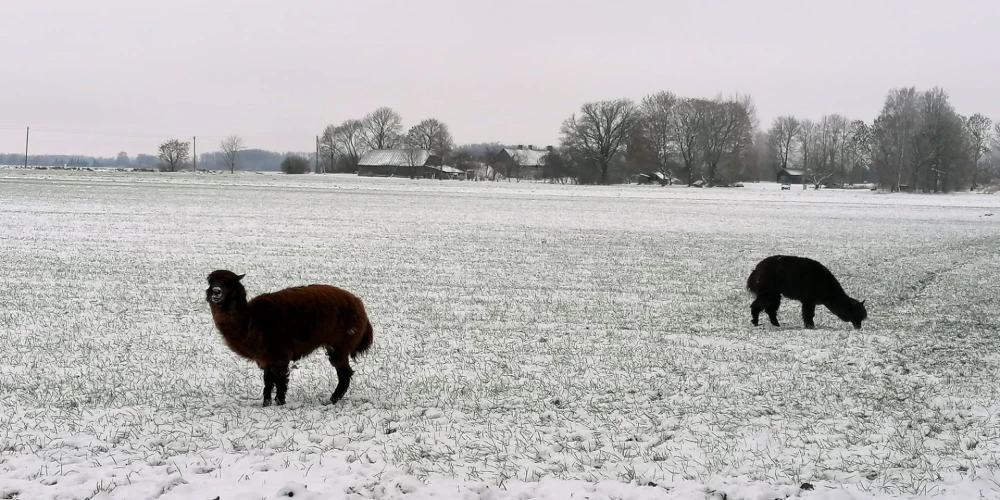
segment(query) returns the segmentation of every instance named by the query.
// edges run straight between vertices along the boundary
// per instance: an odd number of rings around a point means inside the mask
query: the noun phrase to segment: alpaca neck
[[[211,307],[213,319],[220,333],[225,337],[227,341],[240,341],[245,338],[248,332],[250,319],[249,310],[245,295],[235,297],[223,304],[215,305],[214,303]]]
[[[841,292],[840,293],[834,294],[826,301],[824,305],[837,316],[842,319],[850,317],[851,306],[850,299],[845,293]]]

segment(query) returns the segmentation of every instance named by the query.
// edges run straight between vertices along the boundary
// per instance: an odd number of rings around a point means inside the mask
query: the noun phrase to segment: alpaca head
[[[836,311],[835,313],[841,320],[849,322],[857,329],[861,329],[862,324],[867,318],[867,312],[864,300],[858,301],[852,298],[848,298],[848,309],[843,311]]]
[[[243,274],[239,275],[227,270],[216,270],[209,274],[207,279],[208,283],[208,287],[206,291],[206,301],[213,305],[221,305],[230,302],[231,300],[241,298],[245,301],[246,295],[246,291],[240,281],[245,275]]]
[[[865,300],[859,301],[851,299],[852,305],[852,317],[851,322],[856,329],[861,329],[861,323],[867,319],[867,311],[865,305]]]

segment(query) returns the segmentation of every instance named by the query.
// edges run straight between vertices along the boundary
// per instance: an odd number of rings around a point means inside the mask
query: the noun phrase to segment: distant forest
[[[125,167],[157,169],[162,163],[158,155],[142,154],[131,156],[125,152],[120,152],[116,157],[98,157],[82,155],[62,155],[56,154],[28,155],[29,166],[59,166],[104,168]],[[239,169],[255,171],[279,171],[282,160],[296,154],[310,158],[315,155],[291,152],[283,153],[257,149],[239,150]],[[228,168],[222,152],[216,151],[203,153],[198,156],[198,169],[222,170]],[[25,160],[23,152],[22,153],[0,154],[0,165],[23,165]]]

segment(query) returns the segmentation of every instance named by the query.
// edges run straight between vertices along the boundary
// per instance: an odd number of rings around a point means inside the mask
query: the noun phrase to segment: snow
[[[995,196],[966,193],[930,196],[851,190],[782,190],[771,182],[728,189],[645,186],[582,187],[532,183],[378,179],[339,175],[220,175],[0,169],[0,499],[294,498],[621,499],[774,499],[1000,498],[1000,366],[996,288],[1000,239]],[[336,374],[320,354],[301,361],[292,373],[287,406],[260,408],[260,370],[229,352],[215,330],[203,298],[204,276],[217,267],[243,272],[250,295],[303,283],[326,282],[347,288],[364,298],[375,328],[375,347],[357,362],[348,396],[335,406],[323,405],[336,383]],[[756,260],[778,252],[813,256],[833,269],[851,295],[867,300],[870,317],[860,332],[818,309],[816,331],[802,330],[796,302],[784,303],[781,328],[750,326],[745,279]]]

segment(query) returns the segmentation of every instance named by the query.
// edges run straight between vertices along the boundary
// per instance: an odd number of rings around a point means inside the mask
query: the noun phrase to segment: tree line
[[[941,87],[920,91],[913,87],[891,89],[877,118],[870,123],[836,114],[825,115],[817,121],[779,115],[766,130],[759,130],[753,100],[748,96],[708,99],[680,97],[666,91],[645,96],[639,104],[627,99],[588,103],[563,123],[560,150],[564,162],[597,176],[598,183],[618,181],[640,171],[657,170],[667,183],[676,179],[690,185],[702,180],[708,186],[748,180],[775,180],[777,173],[784,169],[801,173],[804,182],[815,185],[870,182],[894,191],[944,192],[975,188],[1000,180],[1000,126],[982,114],[960,115],[950,103],[948,95]]]
[[[776,168],[791,168],[801,170],[806,180],[817,186],[831,179],[838,182],[873,182],[886,189],[926,192],[945,192],[963,189],[978,189],[982,184],[1000,180],[1000,126],[982,114],[959,115],[949,101],[947,93],[941,87],[919,92],[915,87],[891,89],[878,117],[871,123],[848,119],[838,114],[826,115],[818,122],[787,116],[777,117],[764,137],[767,142],[766,161]]]
[[[1000,180],[1000,126],[982,114],[960,115],[951,104],[947,92],[937,87],[922,92],[911,86],[889,90],[879,116],[871,123],[834,113],[813,120],[791,116],[779,116],[762,129],[751,95],[717,96],[713,98],[683,97],[668,91],[655,92],[639,100],[617,99],[585,103],[561,125],[559,146],[546,154],[546,160],[536,176],[553,181],[602,184],[628,182],[640,173],[657,173],[664,183],[724,185],[739,181],[774,180],[781,170],[789,170],[817,188],[832,184],[874,183],[885,189],[942,192],[976,188]],[[358,160],[368,149],[421,148],[443,156],[445,163],[463,169],[490,164],[503,145],[496,143],[455,146],[447,125],[436,119],[425,119],[404,133],[400,114],[385,106],[363,117],[326,127],[319,142],[323,172],[355,172]]]
[[[543,163],[532,176],[556,182],[605,184],[631,181],[638,174],[657,174],[662,183],[715,186],[741,181],[774,180],[780,170],[790,170],[812,186],[847,183],[874,183],[885,189],[940,192],[977,188],[1000,180],[1000,124],[979,113],[963,117],[950,103],[948,94],[939,87],[921,91],[912,86],[890,89],[878,117],[869,122],[833,113],[816,120],[780,115],[762,130],[751,95],[717,96],[713,98],[684,97],[665,90],[651,94],[636,102],[628,98],[589,102],[561,123],[559,146],[546,152]],[[406,148],[426,150],[461,170],[493,168],[492,178],[522,177],[524,168],[495,165],[498,152],[506,146],[495,142],[456,146],[448,125],[437,118],[426,118],[405,130],[401,114],[389,107],[380,107],[364,116],[325,126],[318,138],[315,168],[317,172],[356,172],[360,158],[369,150]],[[245,148],[243,138],[232,136],[222,140],[217,150],[200,154],[197,164],[202,169],[309,171],[316,154],[279,153]],[[191,143],[175,139],[160,144],[158,154],[130,157],[123,152],[113,159],[49,154],[31,157],[31,164],[41,165],[158,167],[172,172],[193,166]],[[20,164],[23,155],[0,155],[0,164]]]

